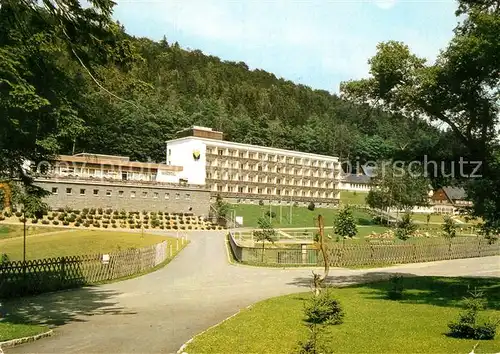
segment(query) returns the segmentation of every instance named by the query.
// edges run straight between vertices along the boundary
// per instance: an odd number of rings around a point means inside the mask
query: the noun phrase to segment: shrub
[[[143,210],[142,213],[143,215],[147,215],[149,213],[145,210]]]
[[[132,224],[130,225],[129,226],[130,229],[134,229],[135,227],[136,226]]]
[[[27,221],[27,218],[25,218],[21,217],[20,219],[19,217],[19,221],[23,223]]]
[[[172,228],[175,230],[179,229],[178,228],[177,224],[176,226],[175,224]]]
[[[35,218],[30,221],[34,224],[38,223],[38,219]]]
[[[48,225],[50,223],[49,220],[42,220],[41,223],[45,225]]]
[[[0,212],[0,221],[6,220],[5,219],[5,218]]]
[[[53,223],[53,225],[59,225],[59,221],[57,220],[55,220],[51,223]]]
[[[77,215],[79,215],[81,213],[80,210],[73,210],[73,213]]]
[[[165,226],[164,225],[160,225],[160,229],[165,229]]]
[[[101,225],[104,227],[102,228],[108,228],[108,226],[110,225],[106,224]]]
[[[403,298],[404,296],[404,284],[403,277],[399,275],[396,275],[390,278],[390,289],[388,290],[387,297],[392,300],[399,300]]]
[[[64,212],[65,210],[65,209],[61,207],[56,210],[59,212]]]
[[[102,216],[101,215],[97,215],[93,218],[96,220],[101,220],[102,218]]]
[[[111,209],[106,209],[105,213],[108,215],[111,215],[113,212],[113,210]]]
[[[12,216],[12,213],[8,211],[5,211],[4,214],[5,218],[6,216],[7,218]]]
[[[101,215],[103,214],[103,209],[102,208],[98,208],[97,211],[98,214]]]
[[[79,222],[75,222],[74,226],[77,227],[81,226],[80,225],[80,223]]]
[[[96,220],[93,224],[94,227],[99,227],[102,225],[97,221]]]
[[[18,211],[16,212],[15,213],[16,218],[17,217],[21,217],[23,215],[22,212]]]
[[[89,214],[94,215],[96,214],[96,209],[95,208],[91,208],[89,211]]]
[[[113,227],[111,228],[117,228],[117,225],[115,224],[110,225]]]
[[[48,216],[47,219],[51,221],[55,219],[54,218],[53,216]]]
[[[116,220],[114,219],[113,218],[110,222],[113,224],[116,224]]]
[[[74,216],[70,216],[67,220],[70,222],[75,222],[76,221],[76,217]]]
[[[158,211],[157,214],[159,215],[163,215],[163,212],[162,211]]]
[[[57,219],[60,221],[64,221],[65,219],[65,214],[62,213],[58,215]]]
[[[130,225],[134,224],[134,220],[133,219],[129,219],[127,220],[128,224],[132,224]]]
[[[165,228],[167,229],[171,229],[172,228],[171,225],[166,225]]]
[[[487,320],[479,322],[478,317],[480,311],[484,310],[485,300],[483,297],[483,293],[475,290],[474,292],[470,292],[470,296],[464,299],[465,310],[459,314],[458,320],[450,323],[448,325],[451,337],[467,339],[484,340],[491,340],[495,338],[498,322]]]
[[[102,221],[103,226],[104,225],[106,225],[110,224],[110,221],[105,219],[105,220]]]
[[[84,227],[89,227],[90,225],[91,224],[87,221],[86,220],[83,224]]]
[[[146,229],[149,229],[149,225],[144,225],[145,230]]]
[[[309,202],[308,207],[307,207],[310,211],[314,211],[315,210],[315,206],[314,202],[310,201],[312,202]]]
[[[89,211],[89,209],[87,208],[83,208],[82,211],[83,214],[87,214]]]
[[[312,324],[322,324],[337,325],[343,323],[344,312],[340,304],[332,295],[328,290],[321,292],[318,296],[313,296],[307,303],[304,310],[306,317],[305,322]]]
[[[114,210],[113,213],[114,216],[118,216],[119,214],[120,213],[116,210]]]
[[[193,228],[190,224],[187,228],[191,230]]]
[[[68,226],[69,225],[69,221],[64,220],[62,223],[64,226]]]
[[[264,201],[263,200],[259,200],[259,205],[262,206],[264,205]]]
[[[398,222],[396,231],[395,232],[396,237],[404,241],[408,239],[413,233],[416,229],[418,227],[414,224],[410,213],[406,213],[401,217],[401,221]]]

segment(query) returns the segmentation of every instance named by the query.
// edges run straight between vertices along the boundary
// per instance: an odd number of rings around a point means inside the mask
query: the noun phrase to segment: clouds
[[[430,3],[405,2],[401,0],[375,0],[368,2],[354,0],[322,1],[318,0],[300,1],[271,0],[267,1],[219,0],[187,0],[143,1],[123,0],[118,2],[114,16],[123,23],[128,31],[135,35],[159,39],[165,34],[170,41],[177,40],[181,45],[219,56],[225,60],[244,61],[252,68],[261,68],[286,78],[315,87],[336,91],[341,80],[366,76],[368,72],[367,59],[375,53],[375,47],[378,42],[393,39],[405,41],[421,55],[433,58],[451,35],[454,6],[449,3],[431,3],[435,11],[429,11]],[[442,24],[440,30],[429,34],[427,29],[432,26],[432,21]]]

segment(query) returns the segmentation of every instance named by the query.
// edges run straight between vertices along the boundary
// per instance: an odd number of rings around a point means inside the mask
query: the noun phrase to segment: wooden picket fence
[[[399,264],[425,262],[454,259],[500,255],[500,242],[490,244],[486,239],[479,237],[458,237],[451,240],[442,238],[430,239],[421,239],[416,242],[400,243],[364,243],[354,244],[332,243],[328,244],[328,257],[330,265],[334,267],[373,266],[389,264]],[[300,265],[321,266],[323,262],[322,253],[310,245],[286,247],[267,247],[263,251],[261,247],[248,247],[241,245],[230,233],[229,243],[235,258],[239,261],[247,263],[255,263],[289,265]]]
[[[108,259],[102,255],[89,255],[62,257],[24,261],[14,261],[0,263],[0,298],[11,298],[21,296],[38,294],[46,292],[72,288],[122,278],[143,272],[156,266],[172,256],[172,249],[165,240],[164,242],[139,249],[132,249],[110,254]]]

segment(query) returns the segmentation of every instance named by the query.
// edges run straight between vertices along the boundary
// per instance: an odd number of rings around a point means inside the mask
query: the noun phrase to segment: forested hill
[[[356,106],[322,90],[317,90],[285,80],[263,70],[249,70],[246,64],[223,61],[217,57],[204,55],[200,50],[189,51],[181,48],[177,43],[169,44],[166,39],[156,42],[142,38],[129,38],[136,51],[134,61],[123,66],[92,67],[92,72],[101,84],[122,99],[117,98],[98,88],[94,81],[87,79],[89,90],[79,114],[85,119],[87,127],[86,133],[80,135],[75,144],[68,142],[65,152],[81,151],[128,155],[135,159],[160,161],[164,159],[165,141],[173,137],[176,131],[194,124],[210,127],[223,131],[227,140],[339,156],[346,158],[376,159],[395,157],[413,158],[436,150],[446,134],[420,120],[409,121],[397,116],[391,116],[365,106]],[[82,69],[83,76],[88,76]]]

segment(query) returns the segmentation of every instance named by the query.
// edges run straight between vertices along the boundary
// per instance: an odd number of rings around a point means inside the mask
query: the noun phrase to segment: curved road
[[[21,316],[57,326],[56,334],[52,337],[5,350],[7,354],[20,353],[175,353],[181,345],[195,335],[256,301],[286,293],[307,291],[310,283],[311,269],[290,269],[249,267],[229,264],[223,232],[207,232],[190,233],[191,244],[186,248],[166,267],[144,276],[116,283],[32,297],[5,304],[8,310]],[[391,271],[420,275],[443,275],[500,276],[500,257],[480,258],[405,265],[390,268],[357,270],[331,269],[331,282],[346,283],[360,282],[379,277],[386,277]]]

